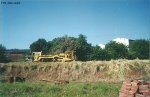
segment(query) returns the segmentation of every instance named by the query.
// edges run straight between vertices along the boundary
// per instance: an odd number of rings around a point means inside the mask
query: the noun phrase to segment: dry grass
[[[53,80],[65,80],[81,82],[98,82],[102,81],[109,82],[119,82],[124,80],[125,79],[133,79],[138,78],[148,80],[150,80],[150,61],[148,60],[129,60],[119,59],[121,60],[102,61],[95,61],[81,62],[77,61],[69,62],[38,62],[40,63],[32,62],[19,62],[5,63],[7,64],[0,63],[0,73],[5,75],[20,76],[27,77],[25,78],[29,81],[38,81],[44,78],[44,79]]]

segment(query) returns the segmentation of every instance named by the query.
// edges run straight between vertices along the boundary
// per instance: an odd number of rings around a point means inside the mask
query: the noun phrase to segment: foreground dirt
[[[77,61],[69,62],[26,62],[15,62],[9,63],[3,64],[5,63],[0,63],[0,74],[4,76],[18,76],[25,77],[27,81],[39,81],[43,79],[50,80],[64,80],[82,82],[99,82],[103,81],[108,82],[118,82],[122,81],[126,79],[139,79],[150,80],[150,61],[148,60],[112,60],[110,61],[95,61],[81,62]]]

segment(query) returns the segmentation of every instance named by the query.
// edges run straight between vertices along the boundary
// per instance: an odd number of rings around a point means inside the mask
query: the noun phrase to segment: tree
[[[11,61],[5,56],[6,48],[6,47],[1,44],[0,45],[0,63],[5,63]]]
[[[108,53],[112,59],[126,58],[127,58],[128,53],[128,49],[127,48],[124,44],[120,43],[117,43],[113,41],[112,41],[108,43],[107,43],[105,47],[105,48],[108,52]]]
[[[52,41],[48,41],[47,44],[46,52],[47,51],[46,53],[51,53]]]
[[[84,61],[90,60],[90,56],[91,57],[90,55],[91,49],[91,44],[88,44],[86,38],[86,36],[85,36],[81,34],[80,34],[77,40],[76,51],[77,60]]]
[[[34,52],[38,52],[42,51],[42,53],[46,53],[49,52],[50,47],[48,46],[51,46],[49,41],[49,43],[46,43],[48,42],[44,39],[38,39],[37,41],[33,42],[30,46],[31,51]]]
[[[0,62],[4,62],[5,58],[5,54],[4,56],[6,49],[1,43],[0,45]]]
[[[133,41],[133,42],[129,47],[129,54],[130,56],[129,57],[130,59],[135,58],[144,59],[148,59],[149,57],[150,51],[149,53],[150,41],[141,39],[139,40],[137,40]]]
[[[92,49],[91,56],[91,60],[109,60],[110,59],[109,56],[108,52],[104,49],[102,49],[98,46],[93,46]]]
[[[52,44],[51,51],[54,53],[62,53],[62,52],[75,50],[75,47],[77,38],[65,36],[61,37],[59,37],[52,40]]]

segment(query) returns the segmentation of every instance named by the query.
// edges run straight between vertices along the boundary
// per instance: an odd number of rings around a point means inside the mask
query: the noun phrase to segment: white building
[[[99,45],[103,50],[105,47],[105,45],[103,44],[99,44]]]
[[[115,41],[115,42],[124,44],[125,46],[129,46],[129,39],[125,38],[116,38],[111,41]]]
[[[125,46],[129,46],[130,41],[133,41],[126,38],[116,38],[111,41],[115,41],[115,42],[124,44]],[[105,45],[103,44],[99,44],[99,48],[100,46],[103,50],[105,47]]]

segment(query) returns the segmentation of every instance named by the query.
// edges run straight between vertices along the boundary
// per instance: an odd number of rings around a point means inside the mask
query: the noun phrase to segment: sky
[[[4,45],[8,49],[15,49],[13,48],[22,49],[29,49],[29,45],[40,38],[44,38],[48,41],[52,41],[54,38],[61,37],[66,35],[74,37],[78,37],[79,34],[83,34],[87,37],[87,41],[93,45],[104,44],[108,43],[111,40],[119,37],[131,39],[150,39],[150,0],[1,0],[0,9],[0,44]],[[20,4],[2,4],[2,2],[7,2],[5,3],[11,2],[20,2]]]

